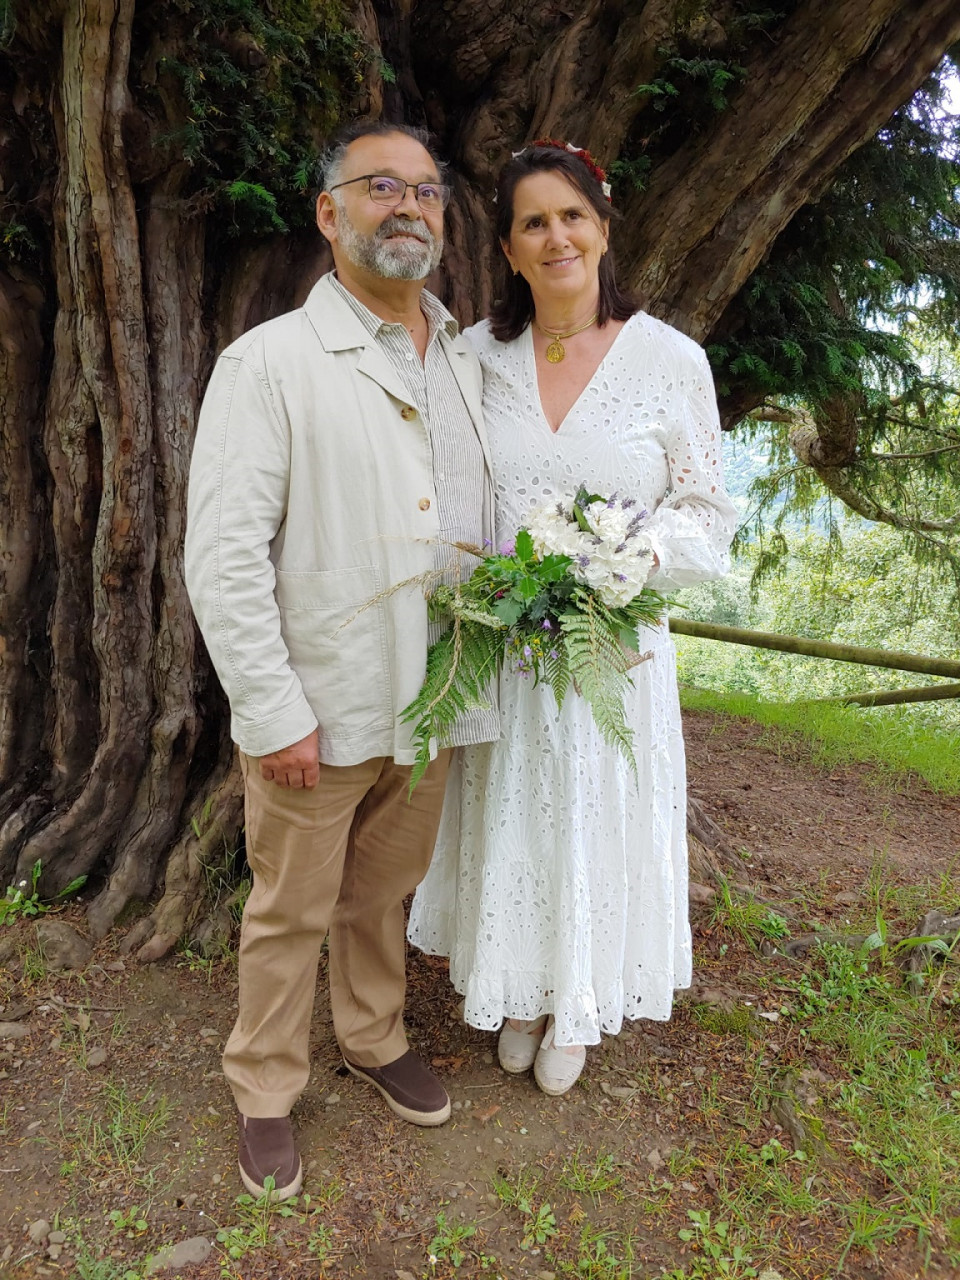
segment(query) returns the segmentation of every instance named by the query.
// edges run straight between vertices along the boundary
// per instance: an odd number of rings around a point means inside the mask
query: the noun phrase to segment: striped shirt
[[[439,531],[434,560],[439,580],[467,579],[478,562],[474,557],[460,553],[450,544],[462,542],[479,547],[483,545],[483,495],[486,484],[484,457],[476,430],[437,334],[444,328],[451,338],[458,332],[457,321],[436,297],[423,289],[419,303],[428,325],[428,344],[422,363],[411,335],[403,323],[383,321],[348,290],[333,275],[333,283],[377,343],[401,381],[426,427],[432,453]],[[499,733],[497,712],[476,710],[465,713],[455,726],[448,745],[461,746],[494,740]],[[447,628],[447,622],[430,622],[428,639],[433,644]]]

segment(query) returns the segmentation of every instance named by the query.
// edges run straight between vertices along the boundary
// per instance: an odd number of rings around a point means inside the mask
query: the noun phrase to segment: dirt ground
[[[374,1092],[344,1073],[333,1039],[322,982],[315,1010],[313,1075],[295,1114],[314,1215],[276,1219],[268,1242],[231,1260],[223,1240],[205,1261],[159,1274],[191,1280],[320,1275],[412,1280],[433,1276],[651,1278],[685,1266],[695,1276],[747,1274],[735,1271],[693,1271],[693,1257],[677,1233],[688,1224],[688,1210],[715,1210],[717,1137],[744,1112],[757,1068],[800,1056],[796,1034],[773,1017],[781,998],[764,981],[777,963],[713,927],[709,903],[692,906],[697,977],[668,1024],[637,1023],[590,1052],[582,1082],[562,1100],[546,1099],[528,1078],[506,1077],[495,1064],[495,1037],[464,1027],[442,961],[410,953],[408,1023],[411,1042],[444,1076],[456,1109],[449,1125],[421,1131],[392,1118]],[[0,1044],[0,1277],[122,1280],[162,1245],[215,1234],[237,1224],[234,1111],[219,1070],[219,1054],[234,1017],[235,966],[180,954],[140,968],[122,953],[122,931],[99,945],[85,970],[48,976],[29,962],[33,922],[11,925],[20,954],[0,975],[0,1021],[19,1021],[28,1033]],[[897,887],[922,910],[925,887],[952,877],[960,903],[960,801],[936,796],[912,779],[893,785],[852,764],[824,774],[799,747],[785,744],[751,722],[688,713],[685,719],[691,789],[743,862],[733,876],[822,924],[840,928],[870,921],[870,885]],[[844,1243],[835,1222],[799,1219],[777,1256],[755,1260],[781,1277],[835,1275]],[[873,1256],[852,1249],[838,1273],[852,1280],[896,1280],[954,1272],[902,1234]],[[706,1000],[771,1012],[761,1041],[705,1030],[693,1011]],[[96,1121],[125,1114],[144,1129],[166,1099],[162,1130],[145,1141],[134,1162],[120,1162]],[[605,1233],[609,1242],[632,1236],[633,1262],[619,1273],[583,1244]],[[42,1218],[67,1236],[59,1257],[27,1229]],[[770,1113],[745,1137],[757,1147],[784,1132]],[[539,1244],[528,1227],[546,1200],[555,1226]],[[450,1227],[474,1229],[459,1265],[449,1246]],[[529,1211],[502,1189],[535,1184]],[[141,1207],[145,1228],[109,1220]],[[586,1168],[609,1172],[609,1188],[582,1176]],[[73,905],[60,917],[82,929],[82,911]],[[703,1103],[707,1081],[713,1081],[712,1108]],[[439,1212],[448,1229],[437,1246]]]

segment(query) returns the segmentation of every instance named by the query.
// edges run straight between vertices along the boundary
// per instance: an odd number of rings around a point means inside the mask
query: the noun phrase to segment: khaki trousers
[[[239,1016],[224,1051],[223,1068],[240,1112],[254,1119],[286,1116],[309,1080],[309,1037],[319,957],[328,933],[330,999],[335,1033],[344,1056],[360,1067],[379,1067],[400,1058],[408,1049],[402,1017],[405,994],[405,944],[403,899],[417,886],[428,868],[438,829],[450,752],[443,751],[407,800],[411,768],[380,757],[354,766],[320,766],[320,782],[312,789],[287,789],[261,779],[258,760],[239,756],[245,783],[247,855],[254,883],[243,913],[239,952]]]

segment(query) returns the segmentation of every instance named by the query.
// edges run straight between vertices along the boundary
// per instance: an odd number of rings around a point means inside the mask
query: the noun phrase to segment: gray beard
[[[343,208],[338,206],[337,226],[339,243],[350,262],[355,266],[387,279],[423,280],[439,266],[443,249],[443,239],[434,236],[423,223],[414,223],[406,219],[390,216],[372,235],[365,235],[357,231]],[[385,238],[398,232],[417,237],[419,242],[392,242]]]

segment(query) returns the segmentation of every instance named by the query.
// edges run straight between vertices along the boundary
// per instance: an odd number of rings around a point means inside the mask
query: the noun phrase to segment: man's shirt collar
[[[429,335],[431,340],[439,329],[444,328],[449,338],[455,338],[459,331],[458,323],[444,305],[425,288],[420,295],[420,306],[428,322]],[[376,315],[340,282],[335,272],[331,272],[331,280],[334,288],[338,293],[351,307],[369,333],[376,338],[383,329],[388,329],[401,322],[389,322]]]

